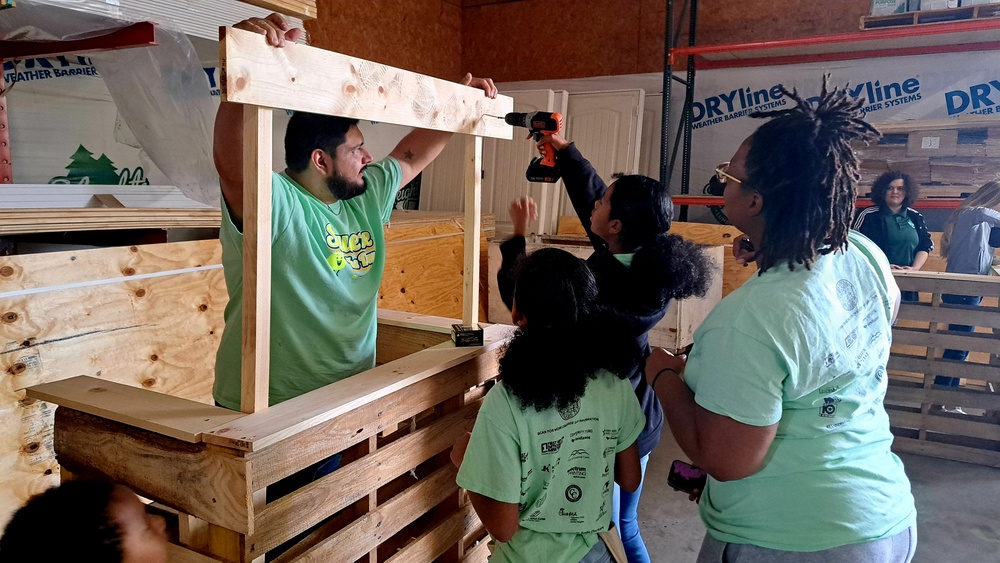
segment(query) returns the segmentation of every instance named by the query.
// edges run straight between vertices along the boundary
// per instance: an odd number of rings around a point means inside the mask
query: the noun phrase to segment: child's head
[[[588,312],[597,296],[597,285],[592,273],[584,261],[563,250],[552,248],[542,248],[525,257],[514,272],[515,279],[512,315],[516,323],[523,326],[528,322],[533,327],[569,327],[576,323],[580,317]]]
[[[165,563],[167,559],[165,523],[162,517],[150,515],[135,494],[126,487],[103,481],[71,481],[37,495],[15,513],[0,539],[0,562],[30,561],[38,557],[40,550],[50,559],[60,561],[86,561],[90,563]]]
[[[592,230],[607,242],[614,236],[625,252],[632,252],[660,234],[665,233],[670,229],[673,211],[672,200],[666,188],[659,182],[646,176],[638,175],[621,175],[609,187],[604,197],[596,202],[592,217]]]
[[[552,407],[565,408],[583,395],[589,380],[597,376],[598,370],[603,368],[624,378],[635,369],[641,356],[634,339],[614,312],[596,305],[598,290],[594,276],[584,261],[561,249],[543,248],[524,257],[514,270],[514,319],[522,328],[512,340],[500,361],[500,375],[503,382],[519,400],[524,408],[534,407],[538,412]]]

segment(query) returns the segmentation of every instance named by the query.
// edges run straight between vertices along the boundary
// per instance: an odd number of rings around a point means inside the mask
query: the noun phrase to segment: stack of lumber
[[[879,142],[868,145],[859,144],[854,147],[860,160],[861,182],[858,195],[867,195],[878,176],[887,171],[899,171],[910,175],[921,187],[921,197],[965,197],[975,191],[983,184],[1000,176],[1000,121],[982,116],[962,116],[962,118],[940,122],[917,121],[876,124],[885,135]]]

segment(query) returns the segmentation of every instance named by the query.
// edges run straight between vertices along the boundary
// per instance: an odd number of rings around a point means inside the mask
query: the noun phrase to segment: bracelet
[[[659,371],[655,374],[652,384],[649,386],[655,391],[655,385],[661,375],[665,372],[671,372],[677,374],[678,372],[671,368],[664,368]]]

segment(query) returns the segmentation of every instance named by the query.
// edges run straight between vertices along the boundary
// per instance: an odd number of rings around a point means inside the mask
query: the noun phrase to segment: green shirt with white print
[[[363,194],[345,201],[325,204],[283,173],[272,173],[272,236],[270,370],[269,404],[273,405],[374,367],[377,324],[377,297],[385,266],[384,223],[388,222],[402,176],[398,161],[390,157],[366,166],[363,175],[368,189]],[[242,257],[243,233],[236,227],[223,200],[220,237],[229,301],[225,310],[225,326],[216,361],[215,400],[224,407],[238,410],[240,406],[241,373]]]

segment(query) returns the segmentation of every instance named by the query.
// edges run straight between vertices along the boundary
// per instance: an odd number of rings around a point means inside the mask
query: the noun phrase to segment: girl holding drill
[[[626,335],[641,352],[643,359],[649,355],[648,331],[663,318],[671,300],[706,293],[712,274],[707,256],[695,245],[668,233],[672,219],[673,205],[666,188],[655,180],[641,175],[619,176],[609,187],[573,144],[557,134],[543,136],[538,143],[540,149],[549,142],[556,151],[556,163],[576,212],[594,247],[594,252],[586,261],[597,282],[597,302],[615,313],[620,319]],[[529,197],[514,201],[510,209],[515,235],[501,245],[503,260],[498,276],[498,287],[506,305],[511,308],[513,292],[512,268],[525,252],[525,237],[528,221],[535,213],[535,204]],[[651,561],[638,528],[637,509],[642,489],[642,483],[633,493],[615,486],[612,518],[619,530],[630,563],[645,563]],[[637,441],[643,475],[650,454],[658,444],[664,419],[660,403],[643,378],[642,368],[629,372],[629,378],[647,421]],[[604,354],[615,354],[615,348],[604,346]]]

